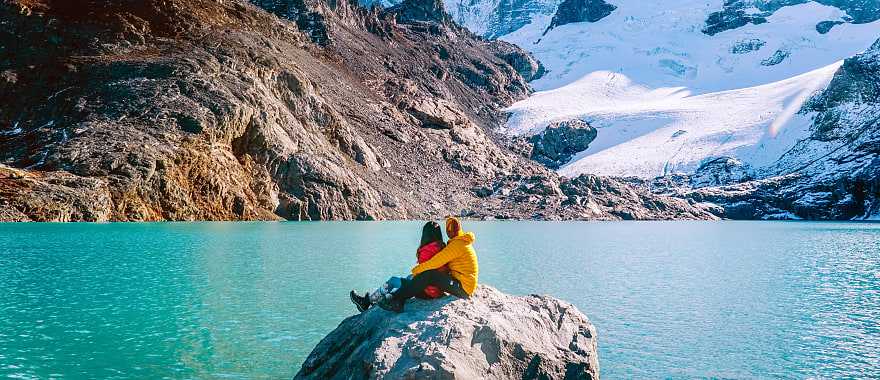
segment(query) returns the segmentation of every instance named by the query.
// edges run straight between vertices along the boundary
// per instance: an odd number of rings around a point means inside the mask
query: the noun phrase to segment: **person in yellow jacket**
[[[429,260],[415,266],[412,270],[413,277],[409,279],[404,279],[401,287],[395,292],[387,303],[379,303],[380,307],[397,312],[402,312],[404,303],[408,299],[422,295],[427,286],[435,286],[445,292],[461,298],[468,298],[476,290],[478,278],[478,261],[473,245],[476,236],[471,232],[463,232],[459,219],[449,216],[446,220],[446,231],[448,239],[446,246]],[[450,271],[447,273],[439,269],[446,266]]]

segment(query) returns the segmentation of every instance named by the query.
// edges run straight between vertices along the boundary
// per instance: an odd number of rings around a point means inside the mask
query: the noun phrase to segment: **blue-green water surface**
[[[346,317],[355,313],[346,293],[351,289],[368,290],[393,274],[406,273],[414,261],[421,222],[358,222],[344,223],[0,224],[0,378],[290,378],[316,343]],[[466,229],[476,232],[482,282],[513,294],[546,293],[570,301],[588,315],[598,328],[602,378],[611,379],[642,378],[843,378],[880,376],[880,225],[861,223],[703,222],[465,222]]]

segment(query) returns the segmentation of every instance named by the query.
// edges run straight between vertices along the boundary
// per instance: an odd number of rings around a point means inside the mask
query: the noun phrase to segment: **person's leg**
[[[423,293],[425,288],[432,285],[437,287],[446,292],[461,298],[468,298],[467,294],[462,288],[459,282],[448,274],[437,270],[431,270],[420,273],[410,280],[404,282],[402,287],[394,293],[392,299],[396,301],[404,301],[407,299],[415,297]]]
[[[381,286],[372,292],[371,293],[367,293],[363,296],[358,295],[353,289],[350,293],[350,298],[360,312],[363,312],[368,309],[374,304],[386,301],[390,296],[391,293],[402,287],[403,279],[395,276],[390,278]]]

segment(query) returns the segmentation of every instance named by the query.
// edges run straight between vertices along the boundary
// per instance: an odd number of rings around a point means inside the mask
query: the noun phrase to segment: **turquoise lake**
[[[406,273],[413,263],[421,222],[291,223],[15,224],[0,224],[0,378],[291,378],[316,343],[343,319],[356,313],[347,296],[349,289],[368,290],[394,274]],[[784,222],[464,222],[465,229],[476,232],[481,282],[512,294],[546,293],[571,302],[591,318],[599,333],[601,376],[606,379],[653,378],[857,378],[880,376],[880,224]]]

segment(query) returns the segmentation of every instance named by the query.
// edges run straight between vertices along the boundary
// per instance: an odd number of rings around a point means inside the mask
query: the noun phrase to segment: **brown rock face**
[[[78,220],[100,222],[109,220],[111,212],[110,194],[106,182],[99,179],[80,177],[63,172],[50,172],[32,173],[0,165],[0,220],[11,221],[31,221],[61,222]]]
[[[518,204],[499,194],[480,197],[473,188],[501,182],[510,175],[559,177],[503,147],[490,131],[505,118],[499,109],[530,92],[521,72],[529,72],[527,54],[506,43],[483,41],[435,13],[434,6],[419,0],[385,11],[360,9],[347,2],[291,2],[287,8],[293,21],[279,18],[244,1],[179,0],[124,2],[105,0],[11,0],[0,5],[0,74],[0,161],[23,177],[4,180],[0,200],[0,218],[7,220],[329,220],[427,218],[469,210],[486,217],[497,213],[495,206],[505,205],[504,213],[516,217],[534,217],[536,209],[559,218],[595,217],[581,207],[559,207],[570,196],[556,192],[536,204]],[[652,213],[650,218],[666,218],[665,214]],[[604,211],[599,217],[618,218]]]

